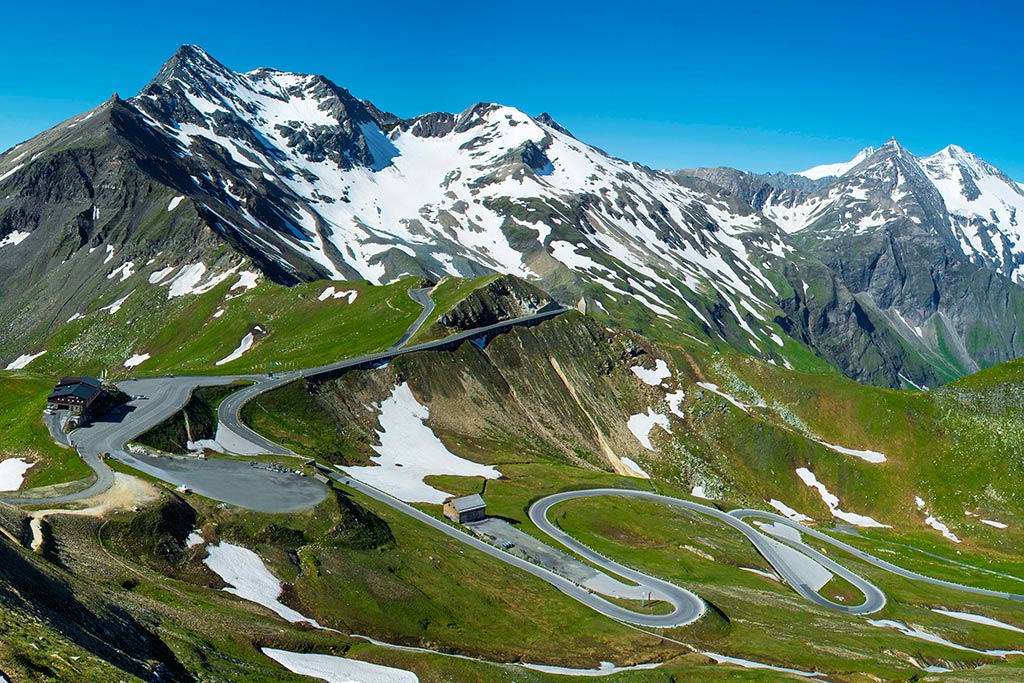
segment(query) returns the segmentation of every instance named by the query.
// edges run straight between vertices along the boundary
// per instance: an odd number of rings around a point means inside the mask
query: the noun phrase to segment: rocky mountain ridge
[[[894,139],[867,155],[859,155],[852,163],[833,165],[841,175],[814,179],[814,185],[801,187],[805,178],[759,176],[728,169],[689,169],[679,174],[706,179],[744,200],[786,231],[800,247],[827,264],[857,300],[873,327],[887,327],[909,354],[918,355],[939,372],[929,384],[1019,356],[1023,352],[1017,339],[1022,326],[1021,257],[1024,239],[1019,216],[1024,215],[1024,191],[1004,173],[955,145],[928,157],[916,157]]]
[[[431,280],[498,273],[520,276],[559,298],[658,338],[686,335],[786,365],[802,345],[855,379],[889,386],[932,385],[1016,354],[1018,287],[1010,281],[1020,264],[1015,235],[1019,187],[961,149],[919,161],[892,141],[836,176],[756,176],[722,168],[670,175],[617,159],[580,141],[546,114],[535,118],[513,108],[480,102],[457,114],[439,112],[403,119],[353,95],[326,78],[266,69],[235,73],[196,46],[183,46],[136,97],[112,100],[0,155],[0,264],[10,276],[0,287],[0,346],[11,359],[28,352],[82,311],[113,305],[139,288],[188,280],[182,291],[196,291],[245,267],[283,285],[324,278],[389,283],[409,274]],[[893,235],[900,254],[862,263],[862,242],[884,252],[887,235]],[[929,291],[922,273],[953,272]],[[883,285],[889,260],[906,283]],[[960,205],[946,198],[954,181],[966,188]],[[971,186],[986,198],[988,213],[975,207]]]

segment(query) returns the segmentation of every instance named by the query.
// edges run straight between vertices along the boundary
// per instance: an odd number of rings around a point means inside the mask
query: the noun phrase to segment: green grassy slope
[[[132,293],[116,313],[97,310],[69,324],[42,345],[49,352],[34,363],[32,369],[56,372],[97,373],[107,369],[112,376],[156,374],[171,371],[182,373],[244,373],[279,368],[307,367],[388,347],[411,324],[421,309],[406,295],[412,279],[381,288],[362,283],[334,283],[336,288],[359,292],[352,305],[347,298],[319,300],[320,294],[332,283],[318,282],[287,288],[263,281],[253,290],[231,291],[237,278],[231,278],[206,293],[167,300],[166,288],[144,286]],[[236,360],[217,367],[216,362],[229,356],[249,332],[255,334],[253,347]],[[134,369],[124,368],[125,361],[136,353],[152,356]]]
[[[0,374],[0,431],[4,435],[0,442],[0,461],[17,456],[38,464],[29,471],[23,487],[28,488],[64,483],[88,477],[91,473],[73,449],[62,447],[54,443],[42,419],[47,396],[53,389],[52,379],[29,373],[20,372]]]

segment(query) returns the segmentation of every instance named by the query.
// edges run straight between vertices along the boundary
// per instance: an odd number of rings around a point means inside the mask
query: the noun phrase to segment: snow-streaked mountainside
[[[1024,270],[1024,189],[1001,171],[962,148],[952,145],[928,157],[916,157],[893,139],[875,151],[869,148],[848,164],[829,167],[843,170],[824,191],[806,196],[778,193],[763,204],[762,212],[789,233],[802,230],[862,232],[875,230],[891,222],[906,219],[921,224],[930,218],[948,229],[957,240],[964,255],[1020,283]]]
[[[491,271],[541,279],[562,265],[618,294],[626,294],[661,312],[659,285],[682,297],[681,286],[692,294],[711,283],[733,298],[771,290],[741,236],[748,233],[764,249],[782,254],[783,246],[757,214],[737,212],[644,167],[612,158],[578,141],[549,119],[535,119],[511,107],[480,103],[457,115],[441,113],[401,120],[357,99],[323,78],[260,69],[244,74],[231,72],[197,48],[185,48],[143,93],[129,101],[154,129],[174,142],[182,154],[211,148],[231,161],[232,178],[225,173],[196,176],[190,196],[221,230],[229,230],[288,267],[275,246],[287,248],[315,262],[331,278],[356,277],[382,284],[410,274],[469,276]],[[257,213],[266,184],[273,185],[279,204]],[[597,263],[589,252],[600,252],[608,264]]]
[[[388,283],[410,274],[436,280],[446,275],[473,276],[499,271],[534,280],[571,302],[583,296],[598,309],[637,305],[640,317],[686,321],[687,325],[770,354],[774,344],[777,289],[765,272],[792,250],[776,227],[741,202],[681,184],[668,175],[612,157],[580,141],[546,115],[534,118],[511,107],[480,103],[458,114],[435,113],[404,120],[357,98],[325,78],[263,69],[236,74],[196,46],[184,46],[137,96],[125,101],[116,97],[98,109],[66,123],[0,158],[4,187],[14,187],[58,147],[78,145],[99,126],[117,142],[116,158],[128,153],[145,176],[166,187],[165,214],[190,216],[205,241],[228,243],[271,278],[286,283],[320,277]],[[92,231],[63,260],[74,263],[92,243],[106,243],[106,222],[120,218],[91,199],[103,189],[90,187],[83,191],[76,215],[85,216]],[[126,227],[114,261],[89,264],[111,272],[129,260],[138,264],[137,221]],[[17,221],[0,229],[0,239],[17,239],[22,250],[39,249],[44,239]],[[185,267],[196,259],[158,257],[153,267]],[[139,268],[119,271],[126,288],[148,276]],[[158,242],[181,238],[160,233]],[[158,249],[146,247],[147,262]],[[34,233],[26,239],[12,230]],[[4,247],[0,259],[14,251]]]
[[[954,376],[1024,354],[1020,333],[1024,331],[1024,225],[1024,190],[996,168],[957,146],[950,146],[929,157],[917,157],[893,139],[838,176],[822,178],[810,186],[789,176],[758,176],[728,169],[693,169],[681,172],[716,184],[748,202],[788,233],[804,254],[809,252],[828,265],[859,302],[865,326],[890,329],[908,354],[923,358],[943,376]]]
[[[844,174],[872,155],[875,150],[873,147],[867,147],[859,152],[854,158],[847,162],[821,165],[802,171],[795,173],[813,180],[818,180],[829,177],[837,177]]]
[[[964,253],[991,266],[1020,284],[1024,283],[1024,189],[998,169],[958,146],[950,145],[934,155],[920,160],[924,171],[942,196],[949,216],[951,228],[963,247]]]
[[[656,337],[688,335],[780,363],[807,362],[815,354],[858,380],[895,386],[933,384],[1016,354],[1016,314],[1007,303],[1019,294],[968,275],[943,281],[982,289],[1001,305],[979,305],[974,319],[949,314],[924,292],[894,305],[892,295],[865,301],[864,267],[850,268],[848,256],[859,258],[861,237],[908,225],[981,267],[1013,277],[1022,260],[1016,211],[1024,192],[994,168],[956,148],[919,160],[893,141],[846,164],[811,169],[807,175],[754,175],[723,168],[668,174],[612,157],[576,138],[546,114],[535,117],[498,104],[475,104],[459,114],[433,113],[406,119],[392,115],[322,77],[264,69],[234,73],[198,47],[184,46],[139,94],[127,100],[117,97],[0,155],[0,266],[8,276],[0,284],[0,363],[45,350],[45,338],[89,311],[117,312],[128,298],[164,286],[171,298],[208,291],[228,277],[257,273],[284,286],[324,278],[387,284],[409,275],[426,279],[506,273],[533,281],[556,297]],[[953,341],[914,332],[941,311]],[[922,272],[934,272],[944,251],[920,255]],[[953,347],[955,360],[921,352]],[[848,237],[858,244],[821,246]]]

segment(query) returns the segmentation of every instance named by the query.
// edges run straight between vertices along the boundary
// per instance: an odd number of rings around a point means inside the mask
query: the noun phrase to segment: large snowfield
[[[418,402],[406,382],[394,388],[392,395],[381,403],[379,418],[381,429],[378,433],[381,445],[371,447],[380,455],[371,459],[376,466],[351,466],[339,468],[350,476],[407,502],[443,503],[450,495],[425,483],[424,478],[431,475],[479,476],[490,479],[502,476],[498,469],[469,461],[450,452],[425,422],[429,416],[429,409]]]

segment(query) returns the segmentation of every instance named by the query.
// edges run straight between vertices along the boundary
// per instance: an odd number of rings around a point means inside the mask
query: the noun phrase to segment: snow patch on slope
[[[124,304],[134,291],[134,290],[120,299],[119,299],[105,307],[101,307],[100,311],[106,311],[112,315],[117,313],[122,308]]]
[[[34,354],[24,354],[20,356],[6,366],[5,369],[9,371],[25,369],[31,362],[48,352],[44,350]]]
[[[418,683],[419,679],[413,672],[338,656],[312,653],[298,653],[272,648],[262,648],[263,653],[293,673],[325,681],[327,683]]]
[[[873,147],[867,147],[859,152],[854,158],[846,162],[820,165],[795,174],[814,180],[832,176],[841,176],[853,168],[872,155],[875,151]]]
[[[394,389],[390,397],[381,402],[379,419],[381,430],[377,432],[381,445],[371,447],[380,455],[371,459],[376,466],[352,466],[339,468],[348,475],[388,493],[406,502],[443,503],[450,495],[425,483],[424,478],[431,475],[477,476],[492,479],[500,477],[501,473],[493,467],[478,464],[460,457],[450,452],[425,422],[429,417],[429,409],[416,400],[408,384],[403,382]]]
[[[651,431],[655,425],[659,426],[667,433],[671,434],[671,430],[668,419],[665,415],[658,414],[652,408],[648,408],[647,412],[634,415],[629,418],[627,422],[627,427],[644,447],[649,450],[654,450],[649,436]]]
[[[661,385],[662,381],[670,377],[672,373],[665,361],[661,359],[656,359],[655,364],[655,370],[650,370],[640,365],[632,366],[630,369],[638,378],[646,384],[652,386],[656,386]]]
[[[8,246],[14,246],[18,245],[30,236],[31,232],[13,231],[0,240],[0,248]]]
[[[879,627],[894,629],[910,637],[960,650],[996,657],[1004,657],[1010,654],[1024,654],[1018,651],[998,650],[981,650],[958,644],[930,632],[892,620],[875,620],[867,619],[868,624]]]
[[[318,297],[318,301],[325,301],[328,299],[336,299],[347,298],[348,303],[350,304],[354,303],[358,295],[358,290],[342,290],[336,291],[334,286],[329,286],[324,289]]]
[[[809,487],[816,489],[833,516],[852,525],[862,527],[889,528],[889,525],[882,524],[868,516],[843,511],[839,506],[840,502],[839,498],[828,491],[824,484],[818,481],[814,473],[805,467],[797,468],[796,473],[803,483]]]
[[[135,354],[124,361],[124,367],[129,368],[134,368],[140,365],[151,357],[149,353],[143,354]]]
[[[216,362],[215,365],[220,366],[224,365],[240,358],[248,351],[250,350],[254,342],[254,336],[252,332],[249,332],[243,337],[234,351],[233,351],[227,356]]]
[[[839,453],[853,456],[870,463],[879,464],[887,461],[886,456],[879,452],[871,450],[861,450],[848,448],[829,443],[819,439],[813,439],[813,440],[829,449]]]
[[[992,618],[970,613],[933,608],[931,611],[959,620],[986,625],[1001,629],[1020,633],[1024,633],[1024,629],[1003,622]]]
[[[280,581],[268,570],[259,555],[249,549],[222,541],[217,545],[207,545],[208,556],[202,561],[228,585],[224,590],[246,600],[259,604],[271,610],[290,623],[308,623],[318,628],[320,624],[278,601],[282,591]]]
[[[5,492],[16,491],[20,489],[24,481],[25,475],[34,464],[29,462],[22,458],[8,458],[0,462],[0,490]]]
[[[811,522],[813,519],[799,512],[780,501],[776,499],[772,499],[767,503],[780,513],[795,522]]]
[[[621,462],[640,476],[639,478],[650,479],[650,476],[640,465],[630,458],[626,457],[620,457]]]

